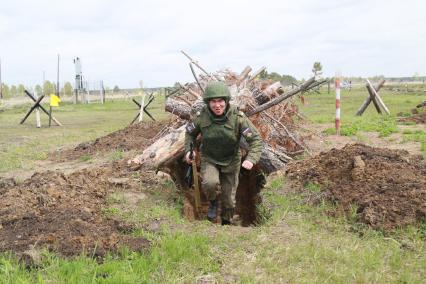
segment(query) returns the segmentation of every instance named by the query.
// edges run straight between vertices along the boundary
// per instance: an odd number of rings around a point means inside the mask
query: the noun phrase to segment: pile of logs
[[[182,51],[190,61],[189,65],[196,82],[181,85],[166,99],[165,110],[175,115],[172,126],[156,137],[156,141],[140,155],[134,158],[131,162],[153,168],[170,168],[173,163],[182,158],[184,150],[184,144],[185,124],[205,105],[202,99],[203,92],[207,84],[212,81],[222,81],[229,87],[231,94],[231,104],[237,106],[245,113],[258,129],[264,141],[264,149],[258,166],[264,173],[271,173],[281,168],[296,155],[306,152],[310,154],[298,132],[297,121],[302,118],[291,98],[298,94],[302,94],[318,85],[315,76],[309,79],[295,89],[286,88],[279,82],[272,82],[268,80],[262,80],[258,78],[265,66],[252,73],[252,67],[248,66],[240,73],[236,73],[229,70],[223,70],[213,73],[208,72],[189,56]],[[194,66],[200,70],[201,74],[197,75]],[[242,149],[245,143],[241,143]]]

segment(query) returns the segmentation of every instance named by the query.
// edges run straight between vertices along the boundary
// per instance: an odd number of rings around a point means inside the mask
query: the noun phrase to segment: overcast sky
[[[52,1],[42,0],[0,0],[0,56],[2,64],[2,81],[8,84],[24,84],[29,87],[42,81],[44,70],[46,79],[56,81],[57,54],[60,54],[61,81],[74,81],[74,67],[72,59],[77,56],[81,58],[83,75],[90,80],[103,80],[107,86],[136,87],[142,79],[145,87],[167,86],[179,82],[194,81],[186,59],[179,50],[186,51],[210,72],[225,68],[240,72],[248,64],[254,69],[266,66],[268,71],[292,75],[298,79],[310,77],[313,62],[318,61],[322,63],[325,76],[333,76],[339,69],[344,76],[370,76],[374,75],[399,76],[426,75],[426,0],[395,1],[391,0],[364,1],[360,0],[300,0],[296,1],[278,0],[249,1],[237,0],[216,0],[212,1],[194,0],[169,1],[95,0]]]

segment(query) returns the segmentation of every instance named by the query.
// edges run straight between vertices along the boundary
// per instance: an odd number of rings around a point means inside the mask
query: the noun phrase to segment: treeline
[[[56,92],[56,84],[46,80],[42,86],[38,84],[34,87],[26,87],[22,84],[16,85],[8,85],[2,82],[2,93],[4,98],[24,95],[24,91],[26,89],[41,96],[41,94],[49,95]],[[65,95],[69,96],[73,95],[74,90],[72,84],[66,81],[60,89],[60,95]]]
[[[262,79],[268,79],[275,82],[279,81],[283,85],[285,86],[290,85],[294,83],[297,83],[298,81],[296,78],[290,75],[281,75],[275,72],[268,73],[266,70],[264,70],[259,74],[259,78]]]

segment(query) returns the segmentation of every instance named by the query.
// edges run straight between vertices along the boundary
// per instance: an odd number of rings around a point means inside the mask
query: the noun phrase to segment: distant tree
[[[10,96],[16,96],[17,94],[17,87],[15,85],[11,85],[10,90]]]
[[[55,85],[49,81],[47,80],[46,80],[43,85],[43,94],[47,96],[51,95],[49,94],[53,94],[57,93],[55,91]]]
[[[419,72],[415,72],[413,76],[411,77],[413,77],[413,81],[421,81]]]
[[[314,62],[312,72],[316,75],[317,75],[321,74],[322,68],[323,68],[321,63],[319,62]]]
[[[282,77],[281,79],[281,75],[275,72],[271,72],[273,73],[268,74],[267,79],[269,79],[273,81],[273,82],[280,81],[281,81]]]
[[[259,78],[262,79],[267,79],[268,77],[268,72],[266,70],[262,70],[259,75]]]
[[[2,87],[3,97],[6,97],[10,96],[10,89],[8,85],[4,83],[2,83]]]
[[[20,95],[24,95],[25,87],[23,84],[19,84],[17,88],[17,94]]]
[[[36,94],[39,95],[40,95],[44,92],[43,91],[42,87],[38,84],[37,84],[34,89]]]
[[[116,84],[113,89],[113,92],[116,93],[120,91],[120,89]]]
[[[73,94],[73,87],[70,82],[66,82],[63,87],[62,89],[62,93],[67,96],[72,96]]]
[[[284,85],[291,85],[293,83],[297,83],[297,79],[294,77],[290,75],[282,75],[281,78],[280,82]]]

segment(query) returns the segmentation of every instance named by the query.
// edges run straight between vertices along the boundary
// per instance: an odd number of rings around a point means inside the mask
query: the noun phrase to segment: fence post
[[[335,79],[335,83],[336,101],[336,113],[335,122],[336,134],[339,135],[340,135],[340,82],[341,78],[339,73],[336,73]]]

